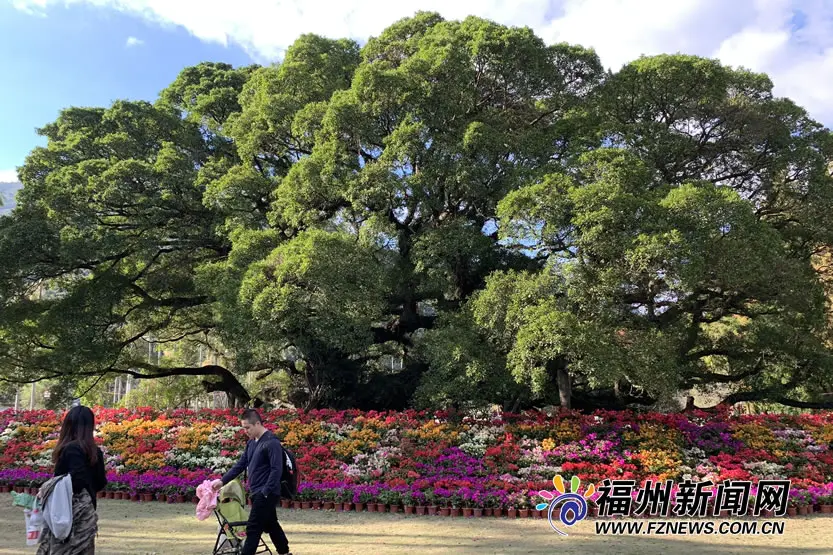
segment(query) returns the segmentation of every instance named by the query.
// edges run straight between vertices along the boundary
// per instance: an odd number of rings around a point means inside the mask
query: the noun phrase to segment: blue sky
[[[152,100],[183,68],[206,60],[227,62],[236,65],[279,61],[286,48],[302,33],[314,33],[334,38],[349,37],[362,43],[397,20],[423,10],[440,12],[447,19],[462,19],[471,14],[509,25],[529,27],[548,44],[564,41],[594,48],[606,67],[615,71],[638,56],[680,52],[715,58],[728,65],[766,73],[773,81],[775,95],[790,97],[822,123],[833,126],[833,0],[685,0],[490,0],[409,0],[405,3],[382,3],[360,0],[91,0],[0,0],[0,142],[0,182],[8,180],[14,167],[22,164],[27,153],[41,142],[34,129],[55,119],[60,109],[70,106],[105,106],[120,98]],[[138,40],[128,47],[130,36]]]
[[[5,82],[0,88],[0,170],[10,170],[23,163],[25,157],[34,146],[46,144],[34,129],[54,120],[62,108],[69,106],[105,106],[121,98],[154,100],[162,89],[172,82],[182,68],[207,60],[228,62],[236,66],[252,63],[250,57],[235,44],[228,47],[199,40],[180,27],[149,24],[138,18],[115,11],[79,6],[52,8],[48,17],[33,16],[17,10],[5,3],[0,3],[0,54],[0,72]],[[128,47],[128,37],[133,37],[144,42]]]

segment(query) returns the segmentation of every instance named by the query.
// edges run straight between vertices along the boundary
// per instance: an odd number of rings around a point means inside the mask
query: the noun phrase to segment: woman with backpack
[[[57,443],[53,451],[54,477],[70,475],[72,484],[72,527],[69,537],[62,542],[55,538],[48,527],[44,528],[37,555],[95,555],[95,539],[98,529],[98,521],[96,495],[107,484],[103,453],[94,440],[95,417],[90,408],[78,405],[69,410],[63,421]]]

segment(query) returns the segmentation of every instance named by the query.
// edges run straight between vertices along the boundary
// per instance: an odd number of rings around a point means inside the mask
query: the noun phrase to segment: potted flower
[[[175,484],[173,480],[172,480],[167,489],[167,503],[174,503],[178,501],[178,497],[180,493],[179,487]]]
[[[196,495],[196,487],[189,483],[183,487],[184,491],[185,499],[186,503],[189,499],[193,503],[198,504],[199,499]]]
[[[402,504],[402,496],[400,491],[394,489],[390,489],[386,492],[387,494],[385,500],[384,499],[385,504],[388,508],[389,512],[394,513],[398,513],[400,509],[400,505]]]
[[[129,499],[129,487],[127,483],[121,481],[116,483],[116,492],[115,499],[120,500]]]
[[[492,516],[496,503],[496,499],[494,493],[490,491],[484,491],[480,493],[480,505],[482,508],[482,512],[483,516]]]
[[[529,498],[526,491],[519,493],[516,499],[516,505],[518,509],[520,519],[521,518],[529,518],[530,506]]]
[[[427,504],[425,493],[418,489],[415,488],[410,491],[413,501],[416,505],[415,509],[415,513],[421,516],[427,514]]]
[[[833,486],[827,484],[818,497],[818,503],[820,506],[820,511],[825,514],[833,513]]]
[[[450,512],[450,516],[455,517],[459,517],[461,513],[461,508],[463,503],[463,499],[461,495],[457,493],[453,493],[449,496],[448,501],[451,508]]]
[[[311,500],[311,508],[314,510],[321,510],[323,505],[321,494],[322,489],[320,485],[316,484],[303,483],[299,485],[299,492],[302,486],[308,491],[309,496]]]
[[[407,515],[412,515],[414,512],[414,507],[415,503],[413,493],[409,488],[401,491],[401,501],[404,506],[404,513]]]
[[[156,499],[161,502],[166,502],[167,500],[168,491],[167,480],[162,480],[157,484],[156,495]]]
[[[804,493],[802,490],[794,489],[789,492],[788,508],[787,511],[789,517],[794,517],[800,514],[804,514],[801,510],[805,504]]]
[[[173,484],[173,491],[175,498],[175,502],[180,503],[186,503],[186,497],[187,487],[180,478],[174,486]]]
[[[433,489],[430,489],[424,492],[427,514],[430,516],[436,516],[438,508],[437,501],[437,497]]]
[[[475,490],[472,495],[471,501],[472,503],[472,513],[473,517],[482,517],[483,515],[484,494],[479,490]]]
[[[366,505],[369,512],[375,512],[375,502],[374,491],[371,486],[362,486],[354,491],[354,504],[356,513],[364,510]]]
[[[387,488],[378,486],[374,490],[373,500],[369,504],[369,510],[372,512],[384,513],[386,511],[387,501],[389,497]]]
[[[498,490],[490,493],[487,500],[487,504],[491,506],[491,514],[495,517],[503,517],[504,507],[507,503],[507,492],[503,490]]]
[[[322,498],[324,510],[332,510],[334,507],[334,502],[335,490],[327,488],[328,489],[322,489],[320,497]]]
[[[135,486],[140,497],[140,501],[145,502],[153,501],[153,494],[150,485],[144,478],[140,478],[135,482]]]
[[[296,497],[301,503],[301,509],[306,510],[310,509],[312,506],[312,491],[307,487],[299,486]]]
[[[341,510],[345,511],[349,511],[352,507],[352,500],[353,494],[352,490],[350,486],[346,484],[339,488],[337,504],[339,501],[341,504]]]
[[[450,492],[442,488],[435,488],[434,492],[436,496],[437,502],[439,508],[438,513],[442,516],[446,517],[450,516],[451,512]]]
[[[460,492],[460,496],[462,508],[463,517],[468,518],[472,517],[473,513],[473,503],[474,505],[473,496],[474,492],[469,488],[463,488]]]
[[[514,492],[506,496],[506,503],[505,503],[507,515],[510,519],[516,518],[517,514],[518,498],[518,494]]]

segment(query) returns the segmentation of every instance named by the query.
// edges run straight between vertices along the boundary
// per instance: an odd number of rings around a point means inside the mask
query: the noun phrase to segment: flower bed
[[[599,412],[588,416],[566,411],[550,417],[543,413],[493,414],[459,421],[441,413],[362,413],[358,411],[278,411],[263,415],[267,426],[295,451],[303,474],[297,505],[376,510],[441,510],[501,514],[507,509],[532,510],[542,499],[537,492],[552,489],[553,475],[578,476],[583,484],[599,483],[606,478],[634,479],[642,485],[647,480],[711,480],[715,485],[725,480],[791,479],[790,504],[795,507],[833,505],[833,414],[735,416],[701,412],[678,414]],[[192,500],[198,483],[221,475],[236,461],[246,441],[236,411],[172,411],[95,409],[98,425],[97,440],[106,454],[110,494],[138,500],[156,498]],[[0,487],[35,487],[49,475],[52,454],[62,414],[49,411],[4,411],[0,413]]]

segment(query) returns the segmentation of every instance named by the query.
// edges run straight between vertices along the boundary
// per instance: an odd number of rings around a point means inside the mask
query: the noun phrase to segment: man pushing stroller
[[[276,512],[281,493],[281,478],[283,466],[283,449],[277,437],[265,428],[258,412],[253,409],[248,409],[242,414],[241,423],[249,438],[240,459],[223,477],[212,482],[213,489],[217,491],[247,469],[252,508],[247,521],[246,536],[241,555],[254,555],[258,546],[262,535],[265,531],[270,537],[279,555],[290,555],[287,537],[278,521]]]

